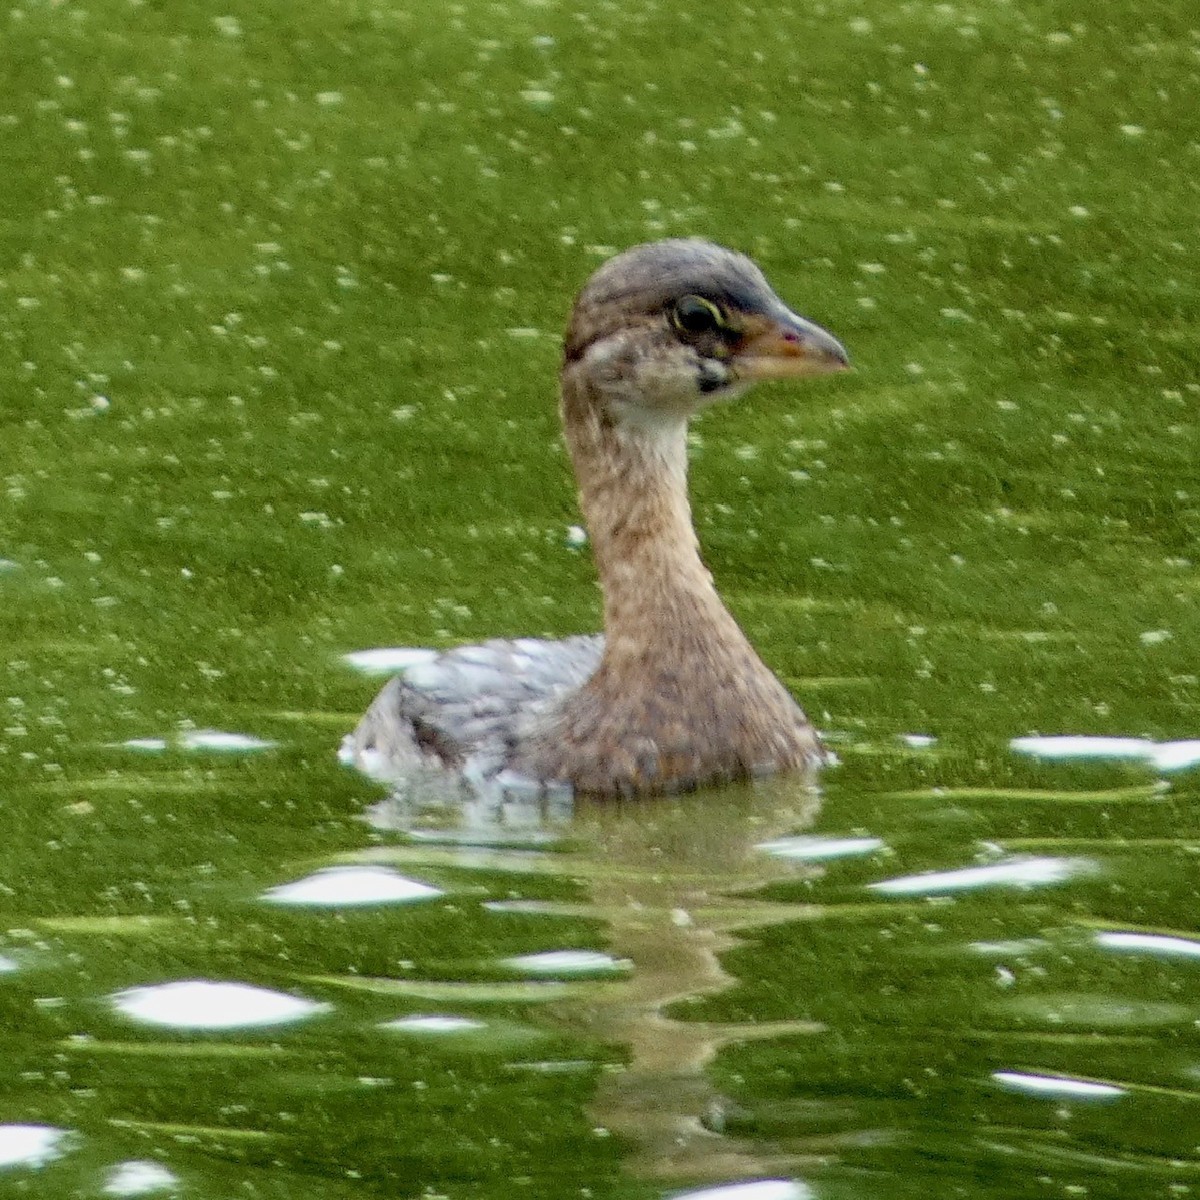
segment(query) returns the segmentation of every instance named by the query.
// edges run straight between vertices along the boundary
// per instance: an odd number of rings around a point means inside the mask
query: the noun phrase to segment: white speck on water
[[[1130,138],[1137,138],[1143,136],[1146,131],[1144,127],[1136,124],[1123,124],[1119,127],[1122,134]]]
[[[268,1026],[296,1022],[330,1010],[330,1005],[242,983],[188,980],[128,989],[110,996],[111,1004],[122,1014],[136,1021],[165,1027],[218,1030]]]
[[[112,1170],[103,1190],[105,1194],[119,1196],[139,1196],[174,1190],[178,1187],[179,1181],[175,1175],[160,1164],[150,1161],[132,1160],[120,1164]]]
[[[402,903],[434,898],[443,894],[439,889],[408,878],[389,868],[376,866],[346,866],[323,869],[299,880],[269,889],[261,897],[268,902],[285,905],[334,907]]]
[[[1161,743],[1156,745],[1152,761],[1159,771],[1172,771],[1185,769],[1200,764],[1200,739],[1192,739]]]
[[[355,669],[368,674],[393,674],[413,666],[430,662],[438,657],[438,651],[427,648],[377,648],[347,653],[341,659]]]
[[[1019,752],[1045,759],[1067,759],[1090,758],[1122,760],[1143,760],[1161,771],[1174,771],[1188,768],[1200,762],[1200,738],[1159,743],[1145,738],[1099,736],[1094,735],[1021,736],[1010,741],[1011,748]]]
[[[700,1190],[674,1194],[670,1200],[812,1200],[814,1193],[807,1185],[793,1180],[773,1179],[740,1182],[704,1188]]]
[[[1095,943],[1107,949],[1113,949],[1166,957],[1200,958],[1200,941],[1176,936],[1117,931],[1102,931],[1095,934]]]
[[[1082,205],[1073,205],[1068,210],[1071,216],[1078,218],[1086,218],[1090,216],[1090,212],[1088,208]]]
[[[517,970],[533,974],[552,974],[575,975],[627,970],[631,965],[628,960],[616,958],[606,953],[584,950],[559,950],[514,957],[503,960],[503,964]]]
[[[221,35],[230,38],[238,38],[242,36],[242,28],[237,18],[230,15],[212,17],[212,23]]]
[[[526,103],[535,108],[546,108],[552,105],[556,99],[553,92],[540,88],[528,88],[521,91],[520,95]]]
[[[566,544],[570,547],[575,548],[579,548],[587,543],[588,537],[586,529],[579,525],[572,525],[567,528],[565,538]]]
[[[934,745],[937,739],[933,736],[920,734],[903,734],[900,739],[908,746],[915,749],[921,749],[928,748]]]
[[[745,128],[742,122],[735,117],[729,116],[721,125],[708,128],[705,133],[710,139],[719,140],[737,139],[745,134]]]
[[[884,840],[871,836],[841,838],[809,835],[781,838],[758,844],[756,848],[774,856],[796,861],[821,862],[866,855],[886,848]]]
[[[885,265],[880,262],[867,262],[859,263],[858,268],[860,272],[867,274],[877,275],[885,273],[887,269]]]
[[[1118,1086],[1065,1077],[1020,1072],[998,1071],[993,1073],[992,1078],[1011,1090],[1033,1095],[1071,1099],[1100,1099],[1113,1098],[1125,1095],[1126,1090]]]
[[[62,1143],[68,1131],[41,1124],[9,1124],[0,1124],[0,1168],[16,1166],[39,1168],[61,1156],[63,1152]]]
[[[1172,639],[1173,633],[1169,630],[1160,629],[1145,631],[1139,635],[1139,639],[1142,644],[1148,646],[1157,645]]]
[[[511,338],[518,340],[534,339],[543,336],[543,331],[534,327],[510,327],[505,330],[506,335]]]
[[[412,405],[404,405],[396,408],[391,411],[391,417],[398,422],[402,423],[411,419],[416,414],[417,410],[416,406]]]
[[[316,94],[315,99],[318,105],[324,107],[334,107],[342,104],[345,98],[343,93],[339,91],[324,91]]]
[[[1095,870],[1090,860],[1043,857],[1015,859],[982,866],[893,878],[868,885],[871,890],[888,895],[922,895],[971,890],[999,886],[1027,888],[1062,883],[1075,876]]]
[[[449,1034],[473,1031],[486,1028],[486,1023],[478,1020],[452,1015],[412,1015],[382,1023],[379,1027],[388,1030],[426,1034]]]
[[[180,735],[179,744],[184,750],[202,750],[233,753],[262,751],[276,746],[276,742],[240,733],[211,730],[189,730]]]

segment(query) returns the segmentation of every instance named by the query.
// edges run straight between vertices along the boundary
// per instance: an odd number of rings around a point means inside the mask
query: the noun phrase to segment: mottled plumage
[[[821,374],[845,367],[845,351],[828,333],[787,310],[750,259],[702,241],[672,240],[633,248],[605,263],[578,294],[565,339],[560,411],[604,595],[605,638],[496,641],[448,652],[391,680],[372,705],[348,744],[358,762],[397,777],[439,768],[478,782],[505,772],[594,794],[631,795],[671,791],[814,764],[822,757],[819,741],[800,709],[750,645],[717,594],[699,553],[687,497],[687,418],[715,400],[730,398],[758,380]]]

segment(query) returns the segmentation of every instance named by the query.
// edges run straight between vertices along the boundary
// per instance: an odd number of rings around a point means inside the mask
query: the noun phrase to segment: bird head
[[[581,290],[574,306],[564,345],[564,379],[585,376],[589,392],[619,424],[655,424],[680,421],[715,401],[734,397],[757,381],[821,375],[848,367],[845,349],[828,331],[789,310],[775,293],[758,267],[744,255],[698,239],[673,239],[633,247],[602,264]]]

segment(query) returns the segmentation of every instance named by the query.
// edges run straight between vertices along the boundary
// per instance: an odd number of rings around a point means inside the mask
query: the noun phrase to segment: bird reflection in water
[[[540,1020],[627,1049],[627,1064],[603,1073],[590,1112],[595,1124],[624,1139],[630,1147],[626,1168],[637,1176],[688,1182],[735,1180],[804,1168],[806,1155],[795,1146],[773,1146],[723,1133],[727,1106],[704,1069],[723,1045],[748,1039],[817,1033],[814,1023],[797,1021],[732,1024],[674,1019],[666,1011],[674,1002],[718,993],[736,982],[722,967],[720,955],[737,944],[739,930],[814,916],[809,906],[758,900],[754,894],[767,882],[800,877],[814,868],[763,851],[761,843],[809,828],[821,808],[813,777],[794,774],[680,796],[628,801],[572,799],[565,793],[495,791],[456,805],[437,798],[428,804],[411,788],[374,805],[369,818],[377,829],[414,835],[419,844],[405,847],[404,866],[443,862],[526,873],[543,871],[581,882],[589,895],[582,904],[502,903],[500,909],[597,918],[603,922],[610,955],[631,965],[623,975],[572,988],[567,998],[539,1009]]]

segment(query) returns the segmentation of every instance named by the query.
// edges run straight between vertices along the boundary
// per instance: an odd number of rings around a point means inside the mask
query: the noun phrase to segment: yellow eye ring
[[[676,301],[671,310],[671,320],[676,329],[682,333],[695,336],[724,328],[727,322],[724,313],[717,305],[698,295],[688,294]]]

